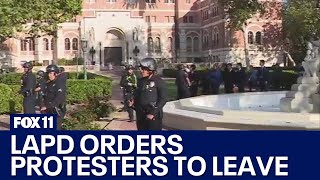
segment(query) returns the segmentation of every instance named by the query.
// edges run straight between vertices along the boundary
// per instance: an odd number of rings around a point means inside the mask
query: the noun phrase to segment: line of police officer
[[[40,112],[47,114],[57,114],[57,129],[60,130],[62,125],[62,121],[65,115],[66,111],[66,83],[67,77],[65,73],[63,68],[59,68],[58,66],[54,65],[49,65],[46,69],[46,73],[43,71],[37,71],[37,78],[32,72],[33,66],[31,62],[27,62],[23,64],[24,73],[21,79],[21,89],[19,93],[23,95],[23,110],[24,114],[36,114],[36,106],[40,106]]]
[[[122,77],[120,84],[123,89],[124,87],[124,102],[125,108],[128,112],[130,120],[131,122],[133,119],[133,110],[137,111],[136,112],[137,124],[137,130],[162,130],[163,108],[167,101],[167,90],[165,82],[156,74],[156,61],[152,58],[146,58],[141,60],[140,65],[141,78],[137,79],[133,72],[133,66],[130,65],[126,67],[127,74]]]

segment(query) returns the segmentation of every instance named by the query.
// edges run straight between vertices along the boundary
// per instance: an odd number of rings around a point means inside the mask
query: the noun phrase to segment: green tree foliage
[[[28,34],[31,36],[39,36],[45,33],[53,35],[59,27],[59,24],[70,20],[81,13],[83,0],[0,0],[0,37],[2,41],[9,37],[15,36],[17,32],[23,32]],[[26,27],[26,23],[31,20],[33,21]]]
[[[263,12],[264,8],[263,9],[263,4],[257,0],[219,0],[219,3],[225,8],[228,19],[229,24],[228,24],[231,29],[236,30],[242,30],[243,26],[248,19],[252,18],[252,16],[259,12]]]
[[[246,21],[251,18],[257,13],[259,12],[263,12],[264,8],[263,7],[263,3],[259,2],[259,0],[219,0],[219,2],[225,9],[226,16],[225,17],[228,23],[228,27],[232,30],[234,31],[238,31],[238,30],[242,31],[243,35],[245,51],[245,56],[246,64],[248,65],[249,63],[247,47],[245,39],[244,30],[246,25]]]
[[[288,39],[293,58],[296,61],[300,62],[304,59],[306,48],[305,50],[306,41],[316,37],[320,37],[320,11],[316,4],[318,2],[315,0],[289,0],[283,13],[284,24],[284,28],[285,34]]]

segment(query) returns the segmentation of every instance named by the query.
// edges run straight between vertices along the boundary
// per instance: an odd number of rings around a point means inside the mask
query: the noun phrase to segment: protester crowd
[[[205,95],[215,95],[221,93],[220,89],[224,86],[224,93],[241,93],[247,91],[267,91],[268,89],[269,70],[265,67],[265,63],[262,59],[260,62],[260,66],[258,69],[254,69],[253,66],[249,66],[246,70],[241,63],[237,63],[235,67],[230,63],[216,63],[206,69],[206,73],[200,75],[196,70],[196,66],[194,65],[186,66],[182,64],[178,65],[178,71],[175,82],[177,87],[177,99],[181,99],[196,96],[200,94]],[[200,92],[199,90],[203,90]]]

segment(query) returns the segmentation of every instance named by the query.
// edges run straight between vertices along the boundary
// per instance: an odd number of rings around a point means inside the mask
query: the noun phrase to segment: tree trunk
[[[244,29],[246,28],[242,27],[244,28],[241,28],[241,31],[243,34],[244,50],[244,55],[245,61],[247,68],[250,64],[250,59],[247,57],[249,57],[247,45],[246,35]]]
[[[56,30],[53,34],[53,53],[52,51],[53,55],[52,64],[53,64],[57,65],[58,63],[58,41],[57,32]]]

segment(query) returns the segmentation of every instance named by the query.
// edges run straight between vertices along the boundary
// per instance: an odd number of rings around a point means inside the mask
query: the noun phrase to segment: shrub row
[[[102,97],[106,97],[111,96],[112,85],[110,80],[106,78],[96,78],[98,79],[81,80],[71,79],[67,81],[67,86],[68,90],[67,101],[68,103],[73,104],[88,103],[90,99],[95,96]],[[22,108],[22,96],[17,94],[20,89],[20,85],[10,84],[6,84],[0,83],[0,114],[8,113],[21,112]]]
[[[283,68],[278,71],[274,71],[273,69],[270,69],[269,74],[269,81],[271,86],[274,87],[281,87],[288,90],[292,87],[291,86],[297,82],[298,74],[299,74],[297,70],[298,69]],[[177,74],[178,71],[174,69],[164,69],[163,72],[163,77],[170,78],[174,78],[178,75]],[[202,77],[206,76],[207,72],[208,71],[203,70],[199,70],[195,72],[197,72],[199,80],[200,79],[205,79]]]
[[[20,85],[21,83],[21,81],[22,73],[8,73],[6,74],[0,74],[0,83],[2,83],[10,85]],[[72,73],[67,72],[68,79],[84,79],[84,73],[78,73],[70,72]],[[95,79],[99,77],[99,78],[102,76],[98,76],[96,75],[91,73],[87,73],[87,78],[90,79]]]
[[[0,83],[0,114],[11,113],[21,112],[22,108],[22,96],[17,94],[20,88],[19,86],[15,85],[8,85]]]
[[[66,66],[69,65],[78,65],[76,64],[80,65],[83,65],[84,63],[84,62],[83,58],[74,58],[70,60],[66,59],[58,59],[58,60],[57,64],[60,65]]]

